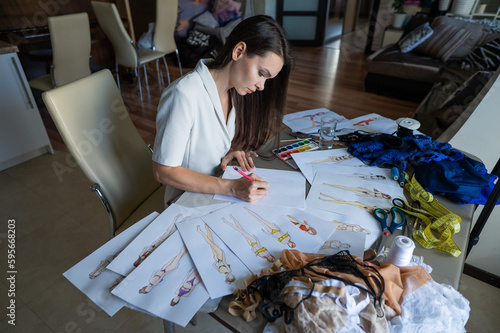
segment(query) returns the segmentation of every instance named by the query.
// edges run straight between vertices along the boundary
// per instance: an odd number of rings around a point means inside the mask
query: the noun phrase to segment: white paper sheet
[[[271,266],[275,260],[280,258],[283,249],[295,249],[305,252],[313,252],[319,249],[333,232],[335,226],[300,209],[282,207],[262,206],[255,206],[247,204],[235,204],[202,218],[210,227],[243,262],[253,273],[258,274],[263,269]]]
[[[176,231],[166,240],[119,284],[113,289],[112,293],[132,305],[140,308],[154,315],[184,327],[188,324],[190,320],[209,298],[208,294],[184,244],[178,231]]]
[[[199,218],[195,218],[183,222],[177,223],[177,227],[196,267],[211,298],[214,299],[230,294],[236,289],[242,289],[246,288],[244,281],[251,276],[251,272],[243,263],[211,229]]]
[[[109,292],[110,287],[114,285],[121,275],[106,269],[106,267],[113,258],[121,251],[149,224],[159,215],[156,211],[136,223],[103,245],[98,249],[63,274],[63,275],[98,306],[104,310],[108,315],[112,316],[126,304],[124,301],[116,297]]]
[[[397,127],[396,121],[382,116],[375,113],[365,115],[349,120],[344,120],[338,123],[337,128],[337,135],[341,135],[349,133],[355,131],[360,130],[368,132],[375,132],[381,133],[392,134],[397,131]]]
[[[297,112],[296,113],[288,114],[283,117],[283,123],[288,126],[291,130],[296,132],[311,133],[318,133],[321,123],[321,118],[327,115],[332,116],[340,121],[346,119],[345,117],[338,114],[325,108],[318,108],[320,109],[315,109]]]
[[[132,271],[149,255],[154,251],[176,230],[175,223],[187,219],[206,215],[212,211],[228,206],[227,202],[220,204],[193,208],[189,208],[174,204],[171,205],[163,212],[142,232],[108,265],[108,269],[120,274],[126,276]]]
[[[311,185],[313,181],[315,172],[314,169],[318,167],[325,169],[330,169],[333,173],[339,166],[352,166],[361,169],[367,167],[362,161],[347,152],[347,149],[343,148],[337,148],[339,149],[325,150],[320,150],[298,154],[293,154],[291,155],[301,171]]]
[[[269,183],[268,195],[249,204],[252,205],[262,205],[286,207],[305,208],[305,178],[299,171],[288,171],[272,169],[257,168],[250,172],[259,176]],[[243,177],[231,167],[228,167],[221,178],[228,179],[237,179]],[[246,203],[245,201],[229,196],[218,194],[214,195],[214,199],[242,203]]]
[[[370,247],[379,235],[381,231],[380,225],[372,214],[374,207],[388,209],[392,207],[390,199],[397,197],[403,197],[403,189],[398,186],[394,186],[395,182],[389,180],[387,184],[363,180],[353,180],[342,175],[321,172],[317,172],[307,198],[306,203],[308,208],[320,209],[337,213],[348,211],[350,216],[357,219],[360,226],[371,231],[371,234],[366,237],[366,248]]]

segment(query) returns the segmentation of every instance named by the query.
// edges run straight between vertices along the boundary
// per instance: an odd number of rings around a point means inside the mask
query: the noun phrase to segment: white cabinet
[[[53,153],[52,147],[25,75],[16,52],[12,53],[0,54],[0,171],[26,161],[30,159],[48,152]]]

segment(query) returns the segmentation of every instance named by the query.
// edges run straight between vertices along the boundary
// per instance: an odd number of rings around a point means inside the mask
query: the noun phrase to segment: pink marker
[[[235,166],[233,166],[233,169],[239,173],[244,177],[249,180],[253,181],[253,179],[251,178],[243,172],[238,168]]]

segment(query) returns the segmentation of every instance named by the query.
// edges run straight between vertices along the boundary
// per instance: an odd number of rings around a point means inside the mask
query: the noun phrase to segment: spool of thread
[[[396,120],[398,127],[398,129],[396,135],[399,137],[404,137],[413,135],[413,131],[418,129],[420,127],[420,123],[416,120],[411,118],[400,118]]]
[[[406,236],[400,235],[395,238],[388,253],[386,261],[387,262],[399,267],[409,266],[412,257],[415,246],[414,242],[410,238]]]

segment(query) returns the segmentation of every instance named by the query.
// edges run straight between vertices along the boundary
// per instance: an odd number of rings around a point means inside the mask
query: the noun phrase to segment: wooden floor
[[[295,65],[292,71],[289,87],[287,113],[323,107],[349,118],[353,118],[370,113],[376,113],[395,120],[400,117],[413,117],[418,105],[417,103],[400,100],[364,92],[365,63],[367,55],[363,53],[363,47],[356,47],[357,40],[355,34],[321,47],[294,47],[293,52]],[[147,144],[154,144],[156,110],[161,92],[165,87],[159,86],[155,66],[148,67],[149,88],[143,80],[143,102],[140,101],[137,83],[121,79],[121,90],[125,103],[133,121]],[[60,137],[45,108],[41,105],[40,110],[55,149],[66,150],[65,146]],[[171,79],[174,80],[180,77],[179,69],[173,58],[168,60]],[[192,69],[183,68],[184,73]],[[165,73],[164,65],[162,67],[163,73]]]

